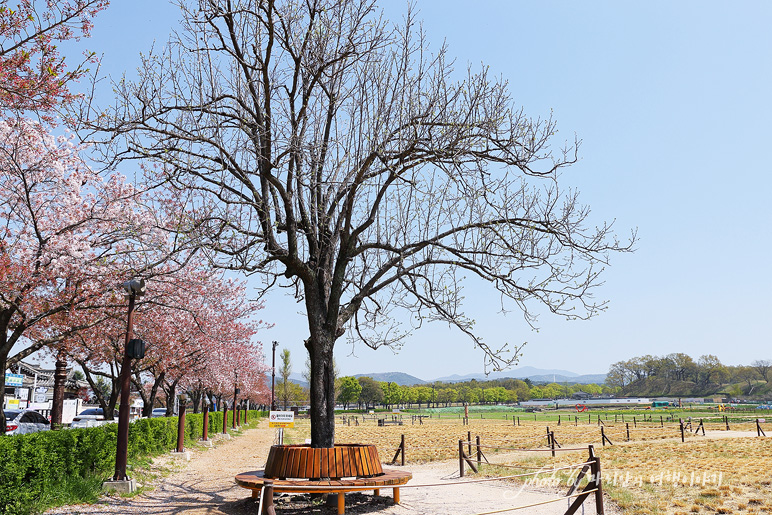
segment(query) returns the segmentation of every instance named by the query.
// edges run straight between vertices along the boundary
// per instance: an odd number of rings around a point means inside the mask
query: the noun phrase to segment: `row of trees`
[[[132,379],[149,413],[160,389],[169,399],[182,389],[194,397],[228,395],[238,383],[246,396],[257,402],[265,399],[264,367],[260,345],[251,341],[262,323],[252,320],[262,305],[247,300],[244,283],[228,278],[175,230],[184,214],[179,199],[180,192],[167,188],[148,188],[117,173],[103,175],[90,168],[83,155],[87,150],[60,124],[78,97],[70,87],[85,74],[93,56],[68,68],[57,52],[56,43],[88,36],[93,17],[108,4],[104,1],[73,0],[47,3],[23,2],[14,8],[0,1],[0,286],[0,372],[41,349],[56,359],[58,369],[73,361],[80,365],[105,413],[112,414],[120,391],[118,384],[126,325],[126,305],[120,284],[136,276],[146,278],[148,292],[135,309],[135,336],[147,341],[146,358],[137,362]],[[0,404],[4,403],[5,375],[0,374]],[[0,431],[6,427],[0,410]]]
[[[610,366],[606,381],[607,385],[619,387],[628,393],[651,393],[645,390],[654,384],[667,388],[680,387],[690,389],[684,393],[704,394],[720,391],[723,385],[737,384],[732,393],[750,395],[760,392],[762,386],[766,386],[772,378],[772,360],[759,359],[754,361],[749,365],[730,366],[723,364],[716,355],[702,355],[696,360],[684,353],[672,353],[665,356],[646,355],[615,363]]]
[[[452,404],[490,404],[513,403],[534,399],[554,399],[568,397],[579,391],[595,395],[616,393],[618,388],[605,385],[589,384],[534,384],[529,380],[507,379],[479,382],[475,380],[462,383],[448,383],[438,382],[428,385],[403,386],[392,382],[377,381],[369,377],[361,377],[345,376],[336,381],[337,401],[345,407],[355,404],[366,409],[378,405],[392,406],[396,405],[439,406],[448,406]]]

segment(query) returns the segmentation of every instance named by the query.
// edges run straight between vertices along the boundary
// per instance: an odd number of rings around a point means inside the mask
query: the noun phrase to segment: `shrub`
[[[0,437],[0,515],[28,514],[41,499],[55,499],[61,485],[78,478],[93,482],[94,477],[109,477],[114,470],[117,433],[117,423],[97,427],[51,431],[32,434]],[[136,420],[129,425],[128,458],[138,458],[155,455],[176,448],[178,417],[162,417]],[[185,427],[185,442],[188,446],[203,436],[203,414],[186,414]],[[223,417],[221,412],[209,413],[209,434],[222,431]],[[258,411],[249,411],[250,421],[256,421],[259,415]],[[77,485],[71,489],[77,492]]]

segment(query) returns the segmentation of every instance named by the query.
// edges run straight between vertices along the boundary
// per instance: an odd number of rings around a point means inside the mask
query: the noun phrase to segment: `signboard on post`
[[[270,411],[269,418],[269,428],[294,428],[294,413],[291,411]]]

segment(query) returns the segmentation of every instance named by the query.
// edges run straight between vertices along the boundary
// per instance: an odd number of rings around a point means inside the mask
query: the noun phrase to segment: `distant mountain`
[[[365,376],[381,382],[392,382],[404,386],[410,386],[424,384],[426,383],[426,381],[405,373],[399,372],[388,372],[386,373],[379,373],[357,374],[353,376],[357,378]]]
[[[295,373],[291,373],[289,377],[289,381],[293,383],[297,384],[304,388],[309,388],[309,383],[305,380],[301,374]],[[270,388],[271,382],[271,375],[270,371],[266,373],[267,380],[267,384]],[[277,373],[275,379],[276,386],[281,382],[281,378]]]
[[[530,366],[526,366],[511,370],[496,372],[492,372],[487,375],[480,373],[469,374],[462,376],[456,374],[435,379],[436,381],[453,382],[459,382],[468,381],[472,379],[483,380],[510,378],[522,379],[527,378],[534,380],[534,377],[553,376],[558,380],[558,376],[563,378],[562,381],[569,379],[573,382],[577,382],[576,377],[582,377],[578,374],[570,371],[555,369],[540,369]]]
[[[539,383],[565,383],[588,384],[603,384],[606,378],[606,374],[591,374],[569,377],[557,374],[553,374],[551,375],[537,375],[528,377],[532,382]]]

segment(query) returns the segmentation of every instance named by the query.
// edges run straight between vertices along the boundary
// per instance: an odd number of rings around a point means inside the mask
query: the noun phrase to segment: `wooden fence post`
[[[679,419],[680,426],[680,430],[682,443],[685,441],[684,436],[684,427],[683,420],[681,419]]]
[[[555,443],[554,432],[550,432],[549,434],[549,438],[551,450],[551,453],[552,457],[555,457]]]
[[[468,449],[468,453],[467,453],[470,457],[472,454],[471,431],[468,431],[467,435]]]
[[[481,465],[482,457],[482,452],[480,444],[480,436],[476,435],[477,462],[479,467]]]
[[[464,453],[463,444],[463,440],[459,440],[459,471],[460,477],[464,477],[464,458],[463,460]]]
[[[626,430],[627,440],[629,443],[630,439],[629,424],[630,423],[626,423]]]
[[[601,466],[599,457],[595,456],[594,455],[593,460],[592,470],[594,478],[596,491],[595,493],[596,509],[596,514],[600,515],[604,515],[603,495],[602,488]]]

